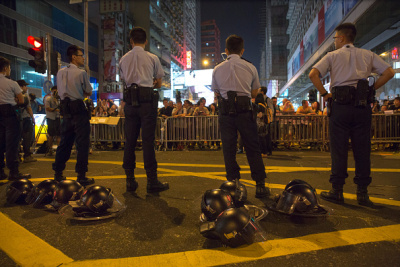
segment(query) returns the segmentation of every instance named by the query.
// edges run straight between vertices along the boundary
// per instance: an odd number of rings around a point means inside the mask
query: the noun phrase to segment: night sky
[[[260,42],[259,38],[260,26],[259,24],[261,8],[265,5],[266,0],[201,0],[201,21],[207,21],[205,20],[215,19],[216,23],[220,30],[221,36],[221,52],[224,52],[225,48],[225,41],[228,36],[232,34],[236,34],[240,36],[244,39],[244,47],[245,51],[243,57],[254,64],[259,71],[260,57]]]

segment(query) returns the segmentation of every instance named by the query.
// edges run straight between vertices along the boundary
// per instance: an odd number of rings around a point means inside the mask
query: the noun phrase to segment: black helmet
[[[234,201],[235,206],[238,207],[242,207],[247,199],[247,190],[245,186],[239,182],[237,181],[225,181],[222,185],[221,183],[220,189],[227,191],[231,196]]]
[[[293,185],[298,184],[303,184],[308,186],[312,189],[314,190],[312,186],[310,184],[303,180],[297,179],[295,179],[291,181],[286,185],[285,190],[286,190]]]
[[[57,181],[55,181],[51,179],[48,179],[41,182],[36,186],[33,189],[27,198],[27,201],[29,204],[33,204],[33,207],[39,207],[42,205],[46,205],[51,203],[53,199],[55,188],[56,190]]]
[[[110,188],[106,188],[102,186],[95,185],[88,188],[83,192],[81,199],[82,204],[87,207],[87,208],[93,212],[98,213],[102,213],[107,211],[107,209],[111,208],[113,205],[114,200],[114,196],[111,189]]]
[[[259,224],[244,210],[240,208],[232,208],[226,210],[220,214],[217,218],[215,222],[215,231],[223,243],[231,247],[237,247],[246,244],[251,244],[255,241],[264,241],[265,239],[265,233]]]
[[[8,204],[14,204],[12,203],[23,204],[27,204],[26,200],[28,195],[32,190],[34,186],[30,180],[26,179],[19,179],[9,184],[6,190],[6,199]]]
[[[233,208],[234,204],[231,195],[227,192],[223,190],[219,189],[215,189],[211,190],[208,190],[204,193],[201,204],[201,209],[208,221],[212,221],[215,220],[220,213],[229,208]]]
[[[314,208],[319,207],[315,189],[311,185],[304,181],[296,179],[288,183],[281,195],[277,197],[276,202],[277,200],[276,209],[279,211],[289,214],[291,214],[295,212],[300,213],[311,212]]]
[[[83,192],[83,186],[79,183],[77,181],[71,180],[61,180],[57,185],[54,194],[54,201],[55,201],[62,204],[68,204],[69,201],[74,201],[80,199],[81,195]]]

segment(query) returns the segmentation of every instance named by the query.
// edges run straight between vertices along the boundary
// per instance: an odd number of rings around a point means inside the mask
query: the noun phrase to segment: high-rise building
[[[221,60],[220,32],[216,24],[215,20],[209,20],[201,23],[201,55],[202,67],[203,69],[214,68],[216,64],[220,62]]]
[[[286,32],[287,24],[286,16],[288,7],[288,0],[266,0],[266,5],[264,10],[262,10],[260,18],[260,32],[261,44],[260,77],[260,83],[268,88],[267,94],[270,96],[274,96],[278,93],[280,86],[283,86],[287,80],[287,56],[288,52],[286,47],[288,40],[288,36]]]
[[[148,34],[148,42],[147,49],[159,57],[162,65],[166,74],[163,80],[161,97],[173,98],[175,92],[171,92],[171,71],[180,71],[195,68],[198,56],[197,53],[196,23],[197,19],[197,4],[196,0],[167,0],[163,1],[157,0],[143,0],[139,1],[129,2],[130,12],[133,16],[134,22],[134,26],[140,26],[146,30]]]

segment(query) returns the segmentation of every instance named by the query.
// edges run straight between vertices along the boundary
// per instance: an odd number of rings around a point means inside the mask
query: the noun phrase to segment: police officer
[[[389,81],[394,75],[393,69],[376,54],[368,50],[357,48],[353,45],[356,35],[355,25],[351,23],[345,23],[338,26],[335,30],[334,42],[336,50],[325,55],[311,70],[309,77],[326,102],[331,98],[332,104],[329,125],[331,156],[332,163],[330,181],[332,188],[329,192],[322,192],[321,197],[326,200],[338,203],[344,203],[343,186],[347,177],[348,140],[351,138],[355,163],[355,173],[354,182],[357,186],[357,200],[360,205],[369,206],[374,205],[369,199],[367,188],[371,182],[370,171],[371,165],[370,161],[371,141],[370,131],[371,127],[371,99],[369,95]],[[331,82],[331,94],[324,89],[320,77],[324,77],[330,70]],[[381,75],[372,88],[369,88],[366,78],[373,72]]]
[[[125,133],[126,139],[124,152],[123,165],[126,175],[126,189],[131,192],[135,192],[138,186],[134,175],[134,171],[136,164],[135,148],[137,143],[137,139],[142,128],[143,156],[145,169],[147,177],[147,192],[150,193],[160,192],[169,189],[168,183],[159,181],[157,177],[157,162],[155,156],[154,145],[156,121],[157,120],[158,92],[153,90],[153,88],[160,88],[164,72],[158,57],[144,50],[147,43],[147,39],[145,30],[139,27],[135,27],[130,32],[130,42],[133,49],[123,56],[120,61],[120,71],[121,77],[124,81],[126,86],[124,93],[125,109]]]
[[[16,122],[20,119],[17,117],[16,107],[17,104],[24,104],[24,98],[21,89],[17,83],[7,78],[10,74],[11,70],[10,63],[6,58],[0,56],[0,180],[8,179],[11,180],[16,180],[26,178],[30,178],[31,174],[21,174],[18,169],[19,165],[18,156],[18,149],[21,133],[21,124]],[[4,171],[5,164],[4,159],[4,152],[6,155],[6,160],[7,166],[10,171],[8,177]]]
[[[63,175],[66,164],[70,157],[73,144],[76,143],[77,155],[77,162],[74,170],[78,173],[77,181],[85,186],[94,183],[94,179],[85,177],[88,170],[88,158],[90,138],[90,128],[89,115],[83,100],[86,96],[90,96],[93,90],[90,84],[86,71],[78,68],[84,66],[84,55],[81,49],[77,45],[72,45],[67,48],[67,53],[70,63],[68,66],[58,71],[57,76],[57,87],[59,96],[61,100],[61,113],[63,117],[61,124],[61,139],[60,144],[57,148],[55,160],[53,164],[53,169],[55,172],[54,178],[57,182],[66,178]]]
[[[34,128],[35,122],[32,109],[30,104],[30,100],[27,91],[27,85],[30,85],[24,80],[18,80],[17,82],[22,90],[24,98],[24,102],[22,106],[22,112],[21,116],[22,120],[22,126],[21,128],[22,132],[21,137],[22,135],[22,144],[24,155],[24,163],[35,162],[38,160],[32,157],[32,153],[30,149],[32,143],[32,139],[34,135]]]
[[[215,67],[213,71],[211,89],[216,93],[219,98],[220,106],[219,120],[225,165],[227,174],[226,176],[229,181],[240,179],[240,168],[236,160],[237,130],[242,137],[247,157],[251,172],[252,179],[256,181],[256,198],[263,198],[270,194],[268,187],[265,187],[265,182],[266,174],[264,164],[262,160],[258,138],[256,121],[253,116],[251,98],[256,96],[260,85],[257,70],[252,64],[241,58],[244,51],[244,42],[242,38],[236,35],[231,35],[226,40],[226,46],[225,51],[228,56],[226,60]]]

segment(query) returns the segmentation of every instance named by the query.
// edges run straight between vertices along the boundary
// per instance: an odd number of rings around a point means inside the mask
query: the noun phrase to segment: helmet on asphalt
[[[55,181],[51,179],[48,179],[41,182],[36,186],[33,189],[30,193],[27,198],[27,202],[34,205],[32,206],[36,208],[45,205],[46,205],[51,203],[53,199],[55,188],[56,190],[57,181]]]
[[[288,214],[297,213],[304,213],[312,211],[314,208],[319,207],[315,189],[310,185],[308,183],[301,180],[293,180],[287,185],[281,195],[277,197],[276,209],[280,211]]]
[[[219,189],[214,189],[210,190],[207,190],[202,197],[201,208],[202,211],[208,221],[212,221],[215,220],[220,213],[229,208],[233,208],[234,207],[234,203],[232,198],[230,194],[227,192],[223,190]]]
[[[84,191],[81,197],[81,203],[91,211],[97,213],[102,213],[107,212],[107,209],[111,208],[113,205],[114,200],[114,196],[111,189],[101,186],[96,185],[88,188]]]
[[[32,191],[34,186],[30,180],[26,179],[21,179],[19,180],[13,181],[13,182],[9,184],[6,190],[6,200],[8,204],[15,204],[13,203],[20,204],[28,204],[26,200],[27,200],[27,197],[31,191]]]
[[[233,247],[237,247],[246,244],[251,244],[256,241],[265,241],[265,233],[262,228],[244,209],[238,208],[232,208],[224,211],[218,216],[215,222],[215,231],[221,241],[226,245]]]
[[[80,199],[81,196],[83,192],[83,186],[79,183],[77,181],[71,180],[61,180],[57,185],[54,194],[54,201],[55,201],[62,204],[68,204],[69,201],[74,201]]]
[[[242,207],[247,199],[247,190],[245,186],[239,182],[237,181],[225,181],[222,185],[221,183],[220,189],[227,191],[231,196],[233,200],[236,207]]]

